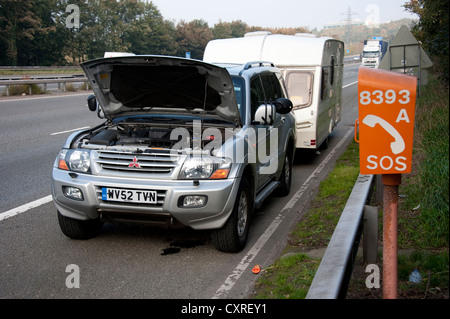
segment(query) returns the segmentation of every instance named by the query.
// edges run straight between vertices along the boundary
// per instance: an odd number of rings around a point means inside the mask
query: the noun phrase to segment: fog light
[[[84,200],[82,192],[79,188],[73,187],[64,186],[63,189],[63,193],[65,197],[75,200],[79,200],[80,201]]]
[[[187,195],[189,196],[184,196],[180,198],[178,205],[179,207],[188,208],[197,208],[205,206],[207,202],[207,196],[199,195]]]

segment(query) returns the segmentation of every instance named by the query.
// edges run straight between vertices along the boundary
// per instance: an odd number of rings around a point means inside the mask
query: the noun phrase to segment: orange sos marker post
[[[401,183],[401,174],[410,173],[411,171],[417,81],[415,77],[383,70],[360,67],[359,72],[358,84],[360,165],[360,174],[381,174],[384,187],[383,196],[383,299],[396,299],[398,292],[397,288],[398,232],[398,187]]]

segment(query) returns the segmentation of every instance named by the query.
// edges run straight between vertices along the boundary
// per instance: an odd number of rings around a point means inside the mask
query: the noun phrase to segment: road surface
[[[298,152],[293,172],[293,183],[290,195],[284,198],[271,196],[256,213],[251,226],[248,244],[242,252],[235,254],[219,252],[213,247],[208,231],[172,230],[144,227],[106,225],[98,237],[85,241],[71,240],[62,234],[58,225],[55,206],[51,201],[50,181],[53,162],[63,143],[70,133],[75,130],[96,125],[102,122],[86,106],[87,93],[0,99],[0,298],[75,298],[155,298],[176,299],[245,298],[252,290],[256,277],[251,271],[253,265],[268,267],[280,254],[286,243],[286,237],[291,227],[305,212],[321,181],[333,167],[335,160],[344,150],[353,137],[353,124],[358,116],[357,99],[357,77],[359,64],[345,66],[342,106],[342,119],[330,138],[329,147],[318,154]]]

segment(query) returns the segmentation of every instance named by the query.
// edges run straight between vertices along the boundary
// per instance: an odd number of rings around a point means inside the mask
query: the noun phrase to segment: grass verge
[[[430,76],[429,84],[423,88],[416,104],[415,136],[412,173],[404,175],[399,190],[401,197],[399,201],[399,236],[398,283],[399,299],[448,299],[449,279],[449,154],[449,100],[448,87]],[[316,249],[326,248],[359,173],[359,145],[352,142],[345,153],[339,158],[334,169],[320,185],[318,195],[313,201],[310,209],[299,222],[290,235],[284,255],[262,273],[255,286],[253,298],[268,298],[272,299],[305,298],[320,262],[320,257],[311,257],[310,252]],[[382,288],[367,288],[366,279],[370,274],[365,272],[366,266],[360,256],[356,261],[347,297],[357,299],[382,298]],[[419,283],[412,283],[408,276],[417,269],[422,277]],[[379,244],[382,245],[382,207],[380,207],[379,226]],[[382,273],[382,257],[380,253],[378,265]]]
[[[334,169],[325,180],[320,183],[318,195],[312,202],[309,210],[293,230],[289,236],[285,254],[263,273],[255,285],[255,293],[252,298],[262,299],[266,298],[275,299],[301,299],[305,298],[320,262],[320,258],[312,257],[308,252],[325,247],[329,241],[335,228],[356,180],[359,174],[359,160],[358,156],[359,150],[358,144],[352,142],[348,148],[338,160]]]
[[[37,68],[36,70],[31,69],[27,70],[12,70],[14,69],[8,70],[6,69],[0,70],[0,76],[15,75],[23,76],[24,77],[32,75],[40,75],[61,74],[83,74],[83,72],[81,68],[55,68],[41,69]]]

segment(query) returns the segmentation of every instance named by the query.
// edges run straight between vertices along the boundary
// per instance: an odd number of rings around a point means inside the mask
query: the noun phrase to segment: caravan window
[[[286,84],[290,99],[295,107],[305,107],[311,105],[312,95],[313,75],[311,72],[301,71],[290,71],[286,77]]]

